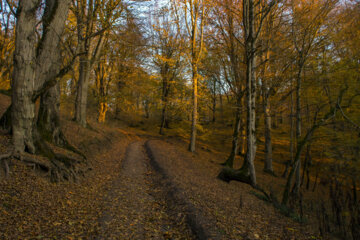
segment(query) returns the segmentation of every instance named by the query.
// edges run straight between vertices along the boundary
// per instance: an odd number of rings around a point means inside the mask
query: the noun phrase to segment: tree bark
[[[239,99],[237,100],[236,109],[235,120],[233,136],[232,137],[232,147],[229,158],[226,161],[223,165],[228,167],[233,168],[234,161],[237,155],[238,151],[239,141],[239,137],[241,126],[241,107],[240,102],[241,104],[241,99]]]
[[[293,91],[292,93],[291,91],[290,98],[290,118],[289,116],[290,122],[290,135],[289,144],[290,160],[286,161],[285,165],[285,169],[282,175],[283,178],[286,178],[288,174],[288,171],[290,167],[294,160],[294,130],[293,111]],[[292,80],[291,83],[292,85]],[[290,90],[292,91],[292,89]]]
[[[216,121],[216,112],[217,102],[216,87],[216,81],[217,83],[216,79],[213,79],[213,93],[212,102],[213,100],[212,105],[212,122],[215,123]]]
[[[99,105],[99,109],[98,122],[101,123],[105,123],[107,110],[108,110],[108,104],[105,102],[100,102]]]
[[[77,34],[79,49],[80,54],[81,52],[79,67],[79,79],[77,85],[77,90],[75,104],[75,109],[74,120],[83,127],[86,127],[87,123],[87,108],[88,90],[90,74],[95,62],[99,60],[103,48],[106,41],[105,35],[105,31],[101,30],[97,32],[94,32],[96,22],[100,17],[98,14],[98,8],[93,6],[97,4],[95,1],[77,1],[77,10],[75,13],[77,21]],[[108,11],[102,20],[108,21],[113,11]],[[93,39],[97,37],[97,43]],[[108,22],[104,22],[105,26]],[[73,1],[74,5],[76,1]]]
[[[267,93],[264,93],[263,100],[264,121],[264,125],[265,143],[265,158],[264,171],[266,172],[273,173],[272,156],[272,150],[271,131],[271,114],[269,98],[268,99]]]
[[[58,145],[63,147],[64,142],[62,133],[61,129],[60,118],[60,86],[58,83],[47,91],[41,96],[39,111],[38,116],[37,127],[39,131],[41,136],[45,139]]]
[[[298,67],[299,67],[297,76],[296,91],[296,134],[297,148],[297,152],[298,152],[300,137],[301,139],[301,88],[302,82],[301,75],[303,70],[303,66],[304,66],[301,62]],[[301,161],[298,161],[296,165],[295,176],[295,183],[293,191],[296,196],[299,192],[301,183]]]
[[[307,145],[305,159],[303,168],[303,172],[301,181],[301,185],[299,186],[303,186],[303,185],[305,178],[305,173],[307,176],[307,180],[308,180],[306,185],[306,189],[309,189],[309,169],[311,162],[311,143],[308,143]]]
[[[241,130],[240,128],[241,136],[239,146],[239,155],[243,157],[246,155],[246,134],[245,121],[245,117],[247,116],[242,116],[241,119]],[[245,105],[245,101],[243,97],[243,105]]]
[[[83,56],[85,57],[80,57],[79,76],[79,78],[77,86],[77,91],[75,105],[75,121],[82,126],[85,127],[87,123],[86,120],[87,101],[88,89],[91,67],[90,60],[88,56]]]
[[[56,77],[60,70],[58,63],[59,50],[58,45],[63,31],[69,7],[70,0],[61,1],[51,0],[46,1],[43,17],[43,30],[42,35],[39,41],[36,40],[36,26],[37,22],[36,15],[40,1],[31,0],[19,1],[18,14],[16,28],[16,34],[14,60],[12,107],[12,121],[13,139],[15,151],[21,153],[25,151],[32,153],[36,152],[35,141],[39,141],[35,121],[35,100],[44,93],[48,88],[56,83]]]
[[[163,104],[162,108],[162,112],[160,129],[159,134],[164,135],[164,128],[168,128],[168,100],[170,87],[169,84],[170,84],[168,80],[168,68],[169,67],[165,66],[162,72],[162,84],[163,82],[162,91],[162,104]]]
[[[246,85],[247,93],[246,97],[247,103],[247,143],[246,166],[249,172],[252,186],[256,186],[256,178],[255,167],[254,163],[256,152],[256,110],[256,91],[255,62],[255,41],[256,43],[255,34],[255,25],[254,6],[254,2],[251,0],[244,0],[243,3],[245,33],[246,69]]]
[[[26,149],[31,153],[35,153],[35,149],[33,135],[35,116],[35,103],[32,99],[32,96],[35,91],[35,81],[34,77],[35,73],[36,47],[35,49],[36,39],[35,30],[36,22],[35,12],[37,8],[38,1],[32,0],[28,1],[21,0],[18,9],[19,14],[17,19],[16,30],[13,77],[14,79],[12,89],[13,89],[12,100],[12,116],[13,142],[16,151],[22,153]]]
[[[196,128],[198,116],[198,76],[197,67],[195,64],[193,67],[193,109],[192,116],[191,135],[189,147],[189,151],[191,152],[195,152],[196,138],[197,130]]]
[[[198,66],[201,59],[202,53],[204,46],[204,28],[206,20],[205,17],[207,10],[204,2],[195,0],[189,0],[190,7],[190,11],[191,27],[187,24],[187,28],[190,39],[191,49],[191,60],[192,74],[193,96],[193,104],[192,119],[189,148],[189,152],[195,152],[196,142],[197,129],[198,113],[198,78],[199,80]],[[186,16],[187,16],[188,7],[186,2],[184,8]],[[184,20],[187,21],[188,19]]]
[[[282,204],[285,205],[288,203],[291,185],[292,179],[294,174],[299,166],[299,162],[301,161],[301,154],[305,145],[307,142],[311,137],[314,131],[322,125],[318,124],[315,124],[308,132],[306,136],[305,136],[303,140],[299,141],[296,154],[293,162],[291,168],[283,194]]]

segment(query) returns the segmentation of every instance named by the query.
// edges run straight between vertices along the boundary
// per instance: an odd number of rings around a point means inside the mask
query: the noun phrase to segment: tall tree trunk
[[[189,151],[191,152],[195,152],[196,138],[196,129],[198,114],[198,77],[197,66],[195,65],[193,65],[193,109],[192,116],[191,135],[189,147]]]
[[[293,92],[291,92],[290,97],[290,137],[289,142],[290,160],[286,161],[286,164],[285,169],[282,175],[283,178],[286,178],[288,174],[288,171],[290,167],[294,160],[294,131],[293,110]],[[292,81],[291,82],[292,84]]]
[[[162,114],[161,119],[161,124],[159,134],[164,135],[164,128],[168,127],[167,126],[167,105],[168,103],[164,101],[163,104]]]
[[[107,102],[101,101],[99,104],[99,109],[98,122],[101,123],[105,123],[107,110],[108,110],[108,106]]]
[[[30,153],[35,153],[35,148],[33,139],[33,135],[35,116],[35,103],[32,98],[35,88],[34,83],[36,51],[35,45],[36,43],[35,27],[36,23],[35,12],[37,8],[37,1],[21,0],[19,4],[20,13],[17,19],[16,30],[13,77],[14,79],[12,89],[12,117],[13,143],[14,143],[15,151],[22,153],[26,148]]]
[[[246,155],[246,135],[245,120],[245,116],[241,117],[241,123],[240,132],[241,134],[239,146],[239,155],[243,157]]]
[[[215,95],[213,99],[212,114],[212,122],[215,123],[216,121],[216,97]]]
[[[232,148],[230,154],[230,155],[226,161],[223,165],[228,167],[233,168],[234,161],[238,152],[239,140],[239,135],[241,127],[241,98],[238,97],[236,107],[235,119],[234,130],[232,138]]]
[[[243,0],[244,8],[244,20],[246,27],[245,35],[246,43],[245,41],[246,55],[246,73],[247,103],[247,143],[246,166],[249,172],[252,186],[256,186],[256,178],[255,167],[254,163],[256,152],[256,95],[255,58],[255,23],[254,8],[254,4],[253,0]]]
[[[223,96],[221,92],[220,92],[219,96],[220,106],[220,115],[221,121],[223,124],[224,120],[224,113],[223,100]]]
[[[145,118],[148,119],[150,118],[149,103],[149,100],[147,99],[143,101],[144,105],[144,108]]]
[[[169,86],[169,82],[167,77],[166,75],[168,74],[165,74],[161,77],[163,78],[162,97],[162,112],[160,129],[159,134],[163,135],[164,133],[164,128],[168,128],[168,104]]]
[[[301,76],[303,68],[303,64],[299,64],[299,68],[297,76],[296,93],[296,132],[297,150],[298,152],[300,137],[301,139],[301,80]],[[296,165],[295,176],[295,183],[294,185],[293,192],[296,196],[299,193],[301,181],[301,161],[298,161]]]
[[[256,96],[256,84],[254,70],[254,66],[255,60],[253,55],[249,60],[247,68],[247,110],[248,108],[247,115],[247,152],[246,156],[247,166],[250,174],[251,180],[251,184],[256,187],[256,178],[255,167],[254,163],[256,152],[256,110],[255,106]]]
[[[215,123],[216,121],[216,108],[217,102],[216,87],[216,80],[213,80],[213,89],[214,87],[213,93],[213,97],[212,101],[213,99],[212,108],[212,122]]]
[[[264,120],[264,124],[265,144],[265,158],[264,171],[266,172],[273,173],[272,158],[272,150],[271,131],[271,114],[269,98],[265,92],[263,95],[263,102]]]
[[[88,89],[89,82],[91,67],[90,60],[88,56],[84,56],[86,57],[80,57],[79,78],[77,86],[77,92],[75,106],[75,121],[79,124],[85,128],[87,123],[86,118],[87,103]]]
[[[305,174],[307,174],[308,180],[306,187],[308,190],[309,188],[309,170],[311,159],[311,143],[308,143],[307,145],[305,159],[303,168],[303,172],[301,181],[301,185],[302,187],[305,179]]]

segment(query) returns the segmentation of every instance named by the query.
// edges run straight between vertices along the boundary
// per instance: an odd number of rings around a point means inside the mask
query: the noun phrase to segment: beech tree
[[[184,15],[184,19],[188,36],[188,43],[189,47],[188,60],[190,63],[192,71],[192,89],[193,93],[192,116],[192,122],[191,127],[190,138],[189,151],[194,152],[196,145],[196,140],[198,116],[198,87],[199,75],[198,70],[199,66],[202,56],[204,48],[204,30],[206,23],[206,18],[209,11],[210,6],[208,1],[204,0],[183,0],[179,1],[182,5]]]
[[[214,21],[218,30],[217,30],[221,38],[222,46],[225,49],[226,57],[222,60],[224,65],[229,65],[229,70],[230,74],[226,73],[226,67],[224,66],[225,81],[231,86],[231,91],[235,96],[235,117],[234,128],[232,138],[232,147],[228,159],[222,164],[232,168],[234,163],[235,158],[238,154],[240,130],[245,127],[242,126],[244,117],[243,118],[244,107],[243,107],[245,91],[244,70],[243,57],[244,53],[243,44],[243,39],[241,35],[241,15],[237,14],[241,11],[239,2],[237,1],[230,0],[225,2],[221,1],[217,2],[218,6],[214,11],[214,15],[218,18]],[[229,62],[225,60],[229,58]]]
[[[292,13],[290,36],[292,40],[295,54],[295,61],[297,72],[295,78],[296,85],[295,89],[296,97],[296,109],[295,113],[296,117],[296,135],[297,153],[299,150],[299,144],[301,141],[301,132],[302,112],[301,95],[303,71],[307,61],[312,51],[324,41],[324,36],[321,36],[322,31],[322,27],[328,15],[337,3],[337,0],[325,0],[316,2],[310,1],[301,1],[293,0],[290,2],[291,6],[290,12]],[[294,193],[298,194],[301,182],[301,161],[297,161],[296,170],[296,181],[294,187]]]
[[[37,130],[35,126],[35,102],[54,80],[60,72],[61,68],[59,61],[60,54],[58,46],[67,16],[70,0],[63,1],[47,0],[42,18],[42,34],[39,40],[36,36],[36,27],[37,21],[36,12],[40,6],[41,1],[27,1],[21,0],[17,9],[16,34],[14,60],[13,85],[12,88],[12,116],[13,140],[16,151],[21,153],[26,150],[32,153],[36,153]]]
[[[225,168],[219,173],[219,178],[226,180],[235,179],[248,183],[255,187],[257,186],[256,181],[256,175],[254,162],[256,153],[256,91],[257,87],[256,70],[257,66],[256,59],[256,55],[258,50],[257,45],[263,24],[267,16],[277,1],[272,1],[269,3],[266,1],[262,1],[244,0],[242,7],[243,38],[244,40],[243,45],[245,49],[245,57],[246,73],[245,77],[246,81],[246,107],[247,111],[246,134],[247,151],[244,163],[240,171],[235,171],[231,169]]]
[[[154,63],[160,74],[162,84],[161,97],[162,107],[159,134],[164,135],[164,129],[169,128],[169,107],[170,95],[174,85],[174,83],[182,70],[183,61],[181,59],[182,55],[181,50],[183,49],[181,37],[181,31],[178,16],[176,12],[176,5],[172,4],[172,8],[162,8],[157,15],[156,24],[153,25],[153,37],[154,39],[152,45],[154,49]]]
[[[77,41],[79,52],[81,53],[79,61],[79,78],[77,84],[75,107],[75,115],[74,117],[75,121],[84,127],[86,126],[86,114],[88,91],[89,82],[91,70],[93,69],[94,65],[99,59],[103,47],[105,43],[105,33],[108,32],[114,23],[121,15],[124,9],[121,0],[92,0],[88,1],[78,0],[73,0],[71,8],[72,12],[76,17],[77,25]]]
[[[281,33],[281,28],[284,24],[283,7],[274,6],[273,10],[269,14],[268,18],[265,19],[263,28],[261,34],[261,52],[259,55],[259,59],[261,60],[261,64],[259,72],[259,77],[261,84],[260,93],[262,102],[262,106],[264,122],[265,156],[264,165],[264,171],[274,175],[273,169],[272,142],[272,111],[276,108],[271,105],[271,100],[280,88],[280,85],[288,83],[284,79],[284,74],[292,63],[281,61],[281,59],[287,51],[284,49],[284,43],[283,39],[284,37]]]
[[[251,0],[243,0],[243,15],[244,35],[246,74],[246,86],[247,92],[246,96],[247,108],[247,147],[246,160],[244,163],[243,169],[248,169],[250,176],[251,185],[256,186],[256,176],[254,163],[256,152],[256,135],[255,137],[256,129],[255,123],[256,117],[256,86],[257,82],[255,73],[256,65],[255,56],[256,58],[256,45],[265,19],[277,1],[272,1],[269,3],[255,2]],[[261,7],[260,8],[257,13],[255,4]],[[255,18],[259,15],[259,19]]]
[[[115,57],[113,53],[111,53],[111,47],[107,44],[103,54],[95,69],[95,80],[96,92],[98,104],[98,123],[104,123],[106,119],[106,114],[108,110],[109,92],[110,85],[113,79],[114,73],[114,68],[115,66],[113,58]]]
[[[47,140],[53,141],[53,136],[47,136],[48,132],[41,127],[44,123],[48,123],[52,126],[60,126],[58,107],[59,101],[58,87],[57,80],[69,69],[69,65],[62,68],[62,62],[59,45],[69,10],[70,0],[62,1],[55,0],[37,1],[26,1],[20,0],[17,5],[16,15],[15,44],[12,89],[11,119],[12,131],[12,137],[14,148],[14,152],[8,155],[2,156],[2,160],[10,157],[14,157],[29,162],[46,170],[50,173],[53,180],[76,178],[76,174],[78,171],[74,165],[79,161],[54,153],[47,143]],[[48,158],[49,163],[41,163],[34,159],[24,156],[25,152],[42,155]],[[38,118],[36,115],[36,101],[41,97],[39,113]],[[68,149],[83,156],[78,150],[66,143]],[[51,95],[51,100],[42,102]],[[5,168],[8,170],[7,162],[5,160]],[[55,131],[53,135],[58,135]],[[53,90],[53,93],[48,93]]]

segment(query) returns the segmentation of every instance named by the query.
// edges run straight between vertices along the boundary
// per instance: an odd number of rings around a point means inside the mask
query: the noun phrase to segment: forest
[[[360,240],[360,0],[0,0],[0,239],[273,239],[339,239]]]

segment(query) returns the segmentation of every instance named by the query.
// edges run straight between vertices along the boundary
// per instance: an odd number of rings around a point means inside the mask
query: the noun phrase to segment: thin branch
[[[338,102],[337,105],[337,106],[344,118],[353,125],[356,129],[360,129],[360,125],[357,124],[348,117],[344,112],[342,108]]]

